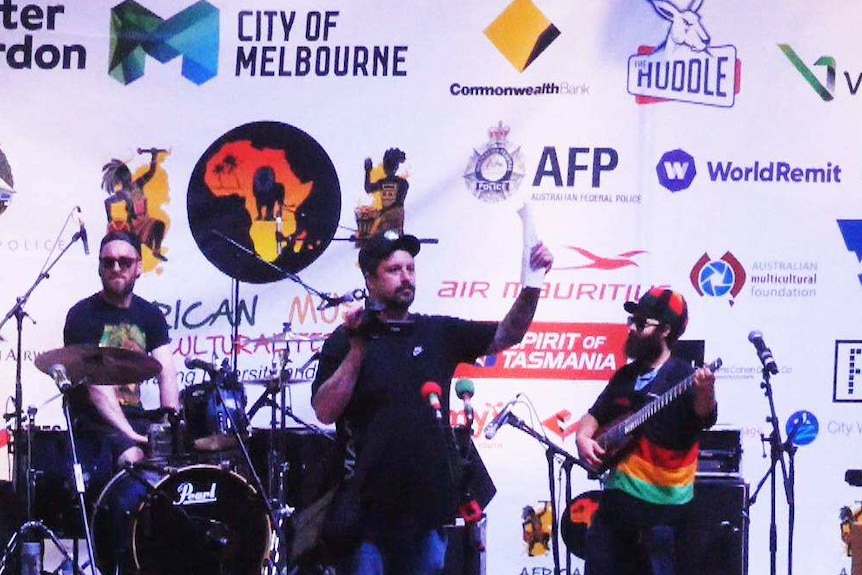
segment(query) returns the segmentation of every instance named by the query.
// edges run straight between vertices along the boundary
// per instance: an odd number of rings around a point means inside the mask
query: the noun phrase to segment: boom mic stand
[[[25,495],[27,515],[25,522],[11,538],[0,560],[0,575],[4,572],[8,557],[18,544],[18,540],[36,533],[43,539],[48,536],[59,548],[67,560],[71,560],[67,552],[58,539],[41,521],[32,519],[32,486],[29,453],[25,463],[18,445],[21,440],[23,413],[22,360],[23,320],[27,316],[35,325],[35,321],[24,309],[31,295],[42,281],[50,277],[50,272],[74,243],[82,239],[81,231],[74,233],[71,240],[48,265],[44,266],[34,282],[22,296],[16,298],[16,302],[0,322],[0,330],[14,316],[16,320],[16,366],[14,390],[14,413],[12,417],[13,437],[13,470],[12,475],[13,491],[20,496],[20,480],[26,478]],[[87,522],[87,511],[82,501],[81,510],[85,527]],[[69,220],[68,216],[61,231],[61,235]],[[70,426],[69,430],[71,442],[74,442]],[[92,546],[88,550],[92,559]],[[76,564],[75,570],[80,571]]]
[[[571,473],[572,467],[576,465],[589,472],[589,468],[579,459],[573,456],[534,430],[511,412],[506,419],[507,423],[520,430],[536,440],[546,447],[546,455],[548,466],[548,472],[551,512],[553,529],[552,530],[554,574],[571,573],[571,554],[566,552],[566,566],[565,571],[561,570],[561,564],[559,550],[559,526],[556,505],[556,491],[554,478],[555,464],[555,457],[562,458],[561,468],[565,476],[565,486],[567,502],[571,499],[572,490]]]
[[[793,536],[795,513],[795,501],[794,488],[795,476],[794,457],[796,448],[793,442],[802,421],[797,422],[783,442],[775,408],[769,370],[765,366],[762,371],[763,380],[761,386],[768,401],[770,412],[767,422],[771,424],[772,430],[768,437],[761,436],[761,441],[769,444],[771,461],[768,469],[747,502],[749,507],[755,503],[759,492],[765,484],[766,480],[770,479],[770,522],[769,533],[770,575],[776,575],[777,569],[777,541],[776,500],[777,490],[776,465],[780,464],[782,480],[788,508],[788,575],[792,575],[793,555]],[[785,451],[789,458],[789,470],[784,458]]]

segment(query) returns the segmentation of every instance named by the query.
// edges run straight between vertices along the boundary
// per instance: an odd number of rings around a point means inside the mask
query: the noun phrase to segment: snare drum
[[[246,404],[246,396],[243,386],[227,386],[218,382],[191,385],[182,390],[181,397],[186,425],[185,432],[193,450],[200,451],[219,451],[238,447],[232,426],[235,425],[240,434],[245,435],[248,429],[248,419],[245,412]],[[218,385],[224,404],[220,399],[215,386]]]
[[[220,573],[239,575],[260,575],[269,555],[273,535],[272,528],[265,506],[257,492],[240,476],[223,468],[207,465],[193,465],[177,469],[136,466],[122,471],[111,479],[97,500],[91,524],[97,566],[102,573],[121,573],[210,575]]]

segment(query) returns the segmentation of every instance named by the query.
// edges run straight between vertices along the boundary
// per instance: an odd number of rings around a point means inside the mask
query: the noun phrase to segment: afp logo
[[[690,187],[697,172],[694,158],[688,153],[681,149],[676,149],[664,153],[655,167],[659,183],[665,188],[672,192],[676,192],[684,190]]]

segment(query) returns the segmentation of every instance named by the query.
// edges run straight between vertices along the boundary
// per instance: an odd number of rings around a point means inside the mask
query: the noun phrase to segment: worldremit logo
[[[500,52],[518,71],[522,72],[543,53],[561,33],[557,28],[535,5],[531,0],[514,0],[485,30],[485,35]]]
[[[129,0],[111,9],[109,74],[119,82],[126,85],[142,77],[144,73],[146,54],[164,64],[182,55],[182,76],[199,86],[217,75],[219,39],[219,10],[205,1],[198,2],[165,20],[136,2]]]
[[[11,203],[14,192],[13,186],[14,181],[10,165],[1,148],[0,151],[0,214],[4,213]]]
[[[694,158],[682,149],[676,149],[664,153],[656,166],[656,171],[660,184],[671,192],[681,191],[687,189],[691,184],[697,172]]]
[[[716,298],[723,298],[729,296],[730,306],[735,303],[734,299],[739,295],[746,281],[746,273],[744,268],[732,253],[728,251],[719,260],[713,260],[707,253],[703,254],[693,267],[690,273],[690,281],[699,295]]]
[[[85,47],[79,44],[56,44],[49,41],[55,35],[65,15],[65,6],[61,4],[47,5],[43,7],[37,4],[30,4],[20,7],[9,0],[4,0],[0,5],[0,20],[4,32],[0,46],[0,58],[5,59],[8,68],[15,70],[38,68],[44,70],[59,68],[66,70],[75,69],[80,70],[85,69],[87,52]],[[26,34],[16,35],[20,29],[27,30]]]
[[[766,160],[743,161],[723,159],[710,159],[705,162],[710,182],[737,183],[818,184],[828,184],[841,183],[842,168],[839,164],[828,161],[819,163],[795,164],[786,161]],[[676,149],[664,153],[655,167],[659,182],[662,186],[673,192],[681,191],[690,187],[697,173],[694,157],[684,150]]]
[[[628,92],[636,96],[636,103],[645,104],[668,100],[723,107],[732,107],[740,90],[741,64],[737,57],[736,47],[730,45],[718,46],[713,45],[699,13],[704,0],[692,0],[686,9],[666,0],[652,0],[651,4],[657,14],[668,22],[668,31],[664,42],[657,47],[641,46],[636,55],[629,57],[628,70]]]
[[[825,85],[820,80],[814,69],[808,66],[789,44],[778,44],[780,49],[799,73],[820,98],[826,102],[832,101],[836,94],[836,59],[831,56],[821,56],[814,62],[813,67],[823,67],[825,71]],[[862,72],[857,73],[855,78],[851,77],[851,72],[845,70],[842,74],[846,82],[848,90],[851,96],[855,96],[862,85]]]
[[[862,264],[862,220],[838,220],[837,222],[847,249],[855,254],[859,263]],[[862,284],[862,269],[857,269],[859,271],[858,278]]]

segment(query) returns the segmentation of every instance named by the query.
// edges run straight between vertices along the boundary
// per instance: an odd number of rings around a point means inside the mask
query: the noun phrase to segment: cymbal
[[[80,344],[50,350],[39,354],[35,359],[35,366],[43,372],[50,375],[52,367],[59,364],[65,368],[70,381],[74,384],[99,385],[116,385],[142,382],[159,374],[161,370],[161,364],[150,356],[126,349],[110,347],[102,347],[92,344]]]

